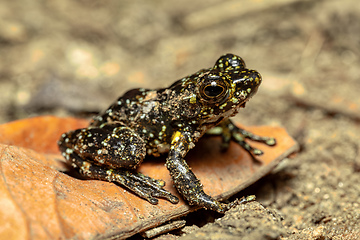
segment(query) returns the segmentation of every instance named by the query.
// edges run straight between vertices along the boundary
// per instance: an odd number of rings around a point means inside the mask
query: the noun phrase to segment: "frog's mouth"
[[[236,109],[245,108],[245,106],[247,102],[247,101],[244,102]]]
[[[232,109],[234,110],[230,113],[229,117],[233,117],[238,113],[241,108],[245,108],[245,106],[247,102],[247,100],[246,100],[241,104],[239,105]]]
[[[234,116],[238,113],[241,108],[244,108],[247,101],[248,100],[244,100],[244,102],[238,105],[234,106],[235,107],[227,111],[221,116],[219,116],[212,121],[210,120],[209,122],[209,120],[205,123],[202,125],[209,126],[209,125],[213,126],[217,125],[224,120]]]
[[[202,125],[206,126],[211,125],[212,126],[216,126],[217,125],[225,119],[223,118],[225,117],[221,116],[216,120],[211,122],[207,122]]]

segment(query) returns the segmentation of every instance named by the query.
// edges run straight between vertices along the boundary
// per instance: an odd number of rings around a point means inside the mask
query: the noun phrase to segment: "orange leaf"
[[[14,145],[22,147],[30,148],[36,151],[44,153],[59,153],[57,144],[57,140],[60,138],[61,134],[69,130],[74,129],[86,127],[88,125],[88,121],[83,119],[67,118],[60,118],[52,116],[44,116],[40,117],[36,117],[30,118],[23,120],[14,121],[6,124],[0,125],[0,143],[8,145]]]
[[[80,180],[61,172],[69,169],[57,149],[56,143],[61,134],[69,130],[87,126],[86,120],[45,116],[22,120],[0,125],[0,170],[1,174],[0,183],[1,206],[0,213],[0,239],[84,239],[104,237],[112,237],[125,238],[144,230],[151,228],[171,219],[188,213],[197,209],[188,205],[182,200],[177,204],[172,204],[164,200],[159,200],[159,205],[153,205],[114,183],[95,180]],[[224,199],[241,190],[258,180],[273,169],[280,160],[297,150],[297,144],[286,132],[283,128],[275,127],[247,127],[246,129],[260,135],[276,137],[278,144],[274,147],[269,147],[252,141],[251,145],[264,150],[265,154],[260,157],[261,164],[254,163],[249,154],[236,144],[231,142],[230,148],[224,153],[220,151],[220,138],[212,137],[202,139],[197,145],[187,156],[187,161],[196,175],[200,178],[206,192],[218,199]],[[165,188],[174,194],[179,196],[173,186],[168,172],[164,165],[164,161],[159,159],[146,161],[140,166],[139,171],[152,177],[165,180],[167,184]]]

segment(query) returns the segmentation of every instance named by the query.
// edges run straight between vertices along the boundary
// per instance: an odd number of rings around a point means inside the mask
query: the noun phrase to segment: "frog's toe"
[[[251,140],[254,141],[263,143],[269,146],[273,146],[276,145],[276,141],[275,138],[272,137],[260,136],[257,135],[247,131],[243,129],[238,128],[238,130],[234,133],[233,134],[235,139],[242,139],[242,140],[246,138]],[[235,135],[240,134],[237,136]]]
[[[258,156],[263,155],[263,151],[259,149],[253,148],[252,147],[251,151],[254,155]]]
[[[256,197],[255,195],[249,195],[249,196],[234,200],[234,201],[227,204],[226,205],[226,210],[228,210],[238,205],[253,201],[255,201]]]
[[[151,204],[156,205],[158,204],[158,199],[151,197],[145,199],[151,203]]]
[[[169,199],[168,200],[172,203],[177,204],[179,202],[179,198],[173,195],[169,196]]]
[[[133,191],[139,196],[145,199],[149,202],[154,205],[158,204],[158,199],[156,198],[162,198],[167,200],[171,202],[172,203],[178,203],[179,199],[168,191],[162,188],[165,186],[165,181],[164,181],[160,179],[154,179],[150,177],[144,175],[140,173],[133,173],[128,175],[130,178],[128,182],[129,184],[126,186],[129,188]]]
[[[141,173],[137,173],[138,176],[132,176],[135,178],[140,181],[144,182],[148,182],[152,184],[154,184],[160,187],[164,187],[166,184],[166,182],[164,180],[160,179],[155,179],[145,175]]]
[[[163,189],[160,189],[163,191],[154,191],[152,194],[152,196],[159,198],[164,198],[174,204],[178,203],[179,201],[178,197],[177,197],[173,195],[169,192]]]
[[[269,146],[275,146],[276,145],[276,141],[275,138],[274,138],[268,137],[270,138],[265,139],[265,144],[267,144]]]
[[[263,151],[259,149],[255,148],[254,148],[250,145],[244,141],[237,141],[238,144],[244,148],[242,149],[244,149],[251,154],[258,156],[262,155],[263,153]]]
[[[139,195],[151,203],[155,205],[158,204],[158,199],[156,198],[162,198],[167,200],[174,204],[175,204],[179,202],[179,199],[175,196],[166,190],[157,186],[154,187],[144,186],[136,192]]]

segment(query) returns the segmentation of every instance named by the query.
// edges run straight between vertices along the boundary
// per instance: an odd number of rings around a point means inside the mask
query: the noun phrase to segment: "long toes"
[[[150,194],[154,197],[161,198],[163,198],[169,201],[174,204],[178,203],[179,201],[179,199],[175,196],[173,195],[169,192],[163,189],[160,190],[162,191],[155,191]]]
[[[153,204],[157,204],[158,202],[159,201],[155,198],[163,198],[169,201],[174,204],[179,202],[179,199],[175,196],[163,188],[164,184],[165,186],[165,181],[161,180],[153,179],[149,177],[143,175],[139,176],[141,175],[135,176],[134,174],[134,179],[136,179],[138,184],[137,188],[137,192],[139,192],[142,196],[144,198]]]
[[[244,149],[250,153],[255,155],[258,156],[262,155],[263,153],[263,151],[259,149],[251,147],[250,145],[243,141],[244,142],[239,142],[239,143]]]
[[[150,184],[149,183],[157,185],[159,187],[164,187],[166,183],[165,182],[164,180],[160,179],[155,179],[147,176],[141,173],[136,173],[138,174],[134,174],[132,177],[138,181],[146,184]]]
[[[158,196],[166,199],[172,203],[175,204],[179,202],[179,198],[173,195],[169,192],[165,190],[163,190],[167,192],[163,195],[161,196]]]
[[[248,139],[250,139],[254,141],[260,142],[265,144],[269,146],[273,146],[276,145],[276,140],[274,138],[270,137],[263,137],[255,135]]]

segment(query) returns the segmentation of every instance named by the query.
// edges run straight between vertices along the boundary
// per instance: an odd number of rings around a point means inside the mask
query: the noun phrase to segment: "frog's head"
[[[214,67],[199,75],[197,83],[197,95],[202,105],[201,118],[203,119],[207,119],[207,122],[215,122],[220,119],[225,119],[236,114],[241,107],[244,107],[246,102],[256,93],[261,81],[261,76],[257,71],[248,69],[245,66],[243,59],[238,56],[231,54],[227,54],[220,57],[215,64]]]

